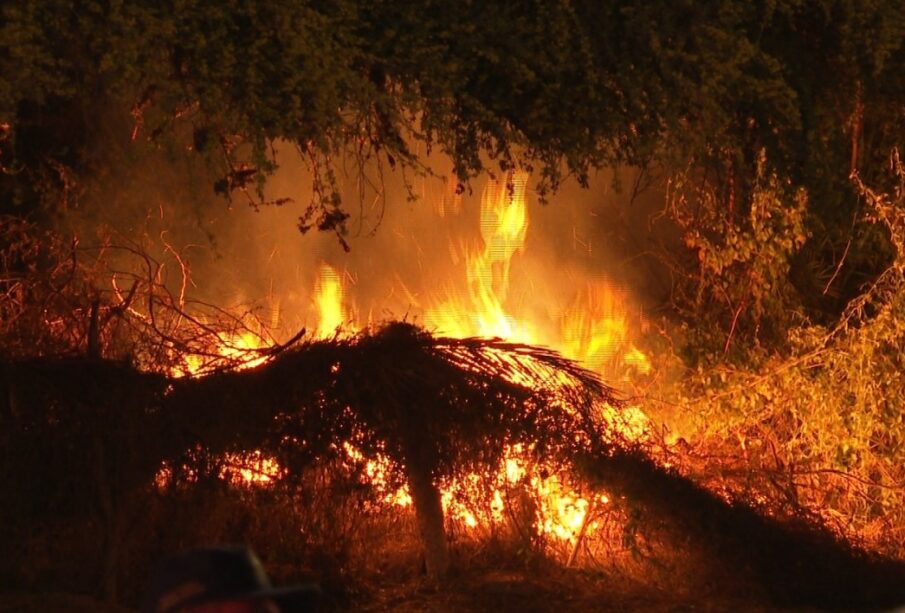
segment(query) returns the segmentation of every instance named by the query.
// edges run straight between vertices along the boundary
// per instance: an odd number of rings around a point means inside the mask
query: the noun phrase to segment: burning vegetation
[[[242,540],[257,549],[276,582],[315,579],[336,608],[521,608],[539,594],[553,608],[663,606],[871,608],[905,604],[905,172],[898,151],[905,141],[905,22],[897,0],[772,2],[482,3],[241,3],[221,7],[53,2],[13,3],[0,13],[0,218],[0,584],[20,591],[85,593],[119,603],[136,603],[152,561],[188,546]],[[569,176],[589,192],[570,191]]]
[[[130,560],[212,529],[203,518],[222,512],[217,534],[252,540],[278,532],[291,534],[286,546],[318,571],[336,598],[349,598],[346,574],[369,559],[367,549],[420,557],[433,580],[447,578],[457,558],[499,542],[570,567],[602,567],[630,574],[663,562],[658,581],[668,584],[679,565],[695,570],[696,581],[722,580],[727,594],[753,580],[776,603],[839,605],[898,601],[900,567],[845,542],[859,533],[825,521],[843,507],[808,498],[815,484],[794,479],[858,479],[833,472],[802,473],[798,463],[784,476],[751,460],[738,478],[738,458],[701,455],[704,449],[720,449],[707,440],[692,448],[655,424],[639,402],[621,397],[599,379],[601,372],[623,382],[650,376],[653,364],[635,343],[624,292],[599,282],[566,301],[555,327],[520,317],[508,296],[513,258],[524,246],[528,230],[523,175],[509,185],[490,183],[481,200],[481,241],[463,260],[464,291],[443,298],[423,316],[435,333],[409,323],[360,323],[351,318],[350,296],[340,271],[321,263],[311,295],[317,326],[278,343],[262,320],[195,303],[164,285],[160,265],[136,248],[87,248],[51,240],[26,224],[8,221],[4,229],[16,249],[5,254],[9,273],[41,258],[61,258],[42,275],[9,275],[4,308],[10,322],[3,376],[6,431],[2,446],[7,487],[18,496],[5,509],[6,538],[29,550],[39,545],[22,534],[22,522],[43,522],[47,539],[78,526],[91,526],[90,543],[63,537],[64,545],[93,552],[108,596],[131,582]],[[122,250],[142,264],[140,272],[111,271],[105,258]],[[870,193],[877,215],[896,233],[898,217],[887,198]],[[877,291],[896,301],[895,267]],[[728,577],[713,560],[729,560],[748,569]],[[136,533],[136,521],[151,508],[153,517]],[[177,509],[201,504],[190,521]],[[387,533],[411,541],[401,551]],[[252,518],[263,514],[277,523],[267,526]],[[683,590],[699,585],[685,577]]]

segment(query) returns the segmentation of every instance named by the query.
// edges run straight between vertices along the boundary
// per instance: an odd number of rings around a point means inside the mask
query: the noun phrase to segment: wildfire
[[[526,201],[528,173],[514,172],[508,182],[490,182],[481,196],[480,243],[466,252],[463,291],[448,290],[446,296],[424,310],[425,324],[443,334],[459,337],[476,336],[497,337],[516,342],[548,345],[611,380],[618,374],[647,374],[651,367],[644,353],[633,344],[627,295],[602,279],[585,285],[565,304],[558,295],[551,303],[557,306],[559,316],[549,323],[518,316],[519,307],[511,303],[512,261],[524,252],[530,222]],[[509,448],[495,477],[490,478],[489,500],[486,480],[475,474],[440,485],[443,508],[448,518],[469,530],[506,521],[507,509],[514,499],[533,501],[527,506],[536,534],[573,543],[596,528],[592,510],[610,502],[605,492],[581,493],[558,477],[554,468],[538,465],[522,447]],[[355,330],[341,273],[324,262],[319,267],[311,298],[318,320],[313,337],[329,339]],[[366,458],[349,440],[341,444],[351,466],[357,466],[363,479],[384,505],[409,508],[413,501],[406,487],[394,489],[388,476],[392,463],[384,456]],[[222,478],[237,485],[265,486],[280,475],[280,466],[257,451],[246,454],[225,456]],[[643,438],[649,429],[647,417],[638,406],[621,409],[601,407],[600,416],[616,426],[622,434],[634,439]],[[261,347],[262,338],[249,333],[222,338],[218,352],[226,358],[240,358]],[[251,368],[267,358],[263,355],[245,361],[240,367]],[[190,361],[185,374],[198,373],[198,367]]]

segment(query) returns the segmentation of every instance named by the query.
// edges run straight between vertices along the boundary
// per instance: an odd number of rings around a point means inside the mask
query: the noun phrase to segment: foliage
[[[757,368],[736,369],[726,366],[698,367],[686,383],[684,393],[697,441],[723,450],[699,471],[716,475],[715,461],[723,465],[723,476],[737,466],[741,478],[724,485],[750,499],[759,490],[765,504],[780,512],[807,510],[831,522],[840,532],[900,555],[901,531],[905,521],[905,473],[905,425],[900,408],[905,405],[902,352],[905,335],[905,229],[903,222],[905,173],[896,154],[890,164],[895,181],[888,192],[869,189],[856,177],[856,184],[863,197],[869,221],[884,227],[897,251],[896,259],[871,287],[849,305],[840,321],[830,329],[817,325],[793,327],[789,332],[789,355],[768,355]]]
[[[762,341],[772,347],[796,321],[793,312],[800,302],[789,275],[792,261],[807,239],[805,221],[808,211],[808,198],[803,189],[794,189],[769,170],[763,151],[758,159],[758,172],[750,198],[726,208],[718,204],[717,187],[705,179],[696,181],[693,176],[679,175],[672,180],[668,205],[671,218],[681,229],[684,245],[693,255],[694,264],[686,265],[674,291],[673,305],[687,322],[694,322],[685,345],[693,364],[702,356],[729,352],[737,347],[736,355],[745,355],[745,350]]]
[[[855,6],[840,0],[787,0],[759,4],[735,0],[715,2],[542,2],[530,3],[358,2],[204,5],[191,0],[173,0],[159,4],[55,1],[42,3],[14,2],[4,6],[0,42],[3,79],[0,83],[0,117],[3,139],[4,199],[23,204],[39,183],[59,184],[64,169],[91,172],[103,143],[90,142],[95,127],[132,112],[132,138],[173,138],[193,149],[214,154],[223,163],[218,191],[252,191],[276,162],[270,148],[275,138],[293,142],[316,174],[316,198],[301,220],[301,227],[342,231],[345,215],[337,196],[333,165],[346,154],[419,169],[418,151],[438,147],[451,158],[457,180],[464,183],[478,172],[520,165],[538,170],[541,194],[557,186],[567,172],[584,184],[592,167],[692,160],[695,165],[731,175],[742,192],[755,175],[757,153],[764,148],[786,178],[829,195],[843,182],[852,160],[871,161],[894,140],[901,117],[904,16],[894,0],[875,0]]]

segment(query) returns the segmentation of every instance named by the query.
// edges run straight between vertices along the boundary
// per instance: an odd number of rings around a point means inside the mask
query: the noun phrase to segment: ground
[[[597,573],[566,569],[537,571],[520,570],[461,572],[441,588],[420,580],[373,587],[356,602],[343,608],[367,613],[389,611],[405,613],[426,612],[481,612],[486,611],[528,613],[554,612],[621,611],[660,612],[665,611],[776,611],[761,603],[704,596],[697,598],[681,597],[664,589],[636,583],[624,578],[613,578]],[[0,594],[0,612],[41,612],[58,611],[114,613],[129,613],[129,609],[103,604],[83,596],[59,594],[34,595],[18,594]]]
[[[358,609],[366,612],[395,611],[407,613],[434,611],[456,613],[488,611],[521,613],[607,611],[747,611],[756,612],[776,609],[755,601],[733,600],[705,595],[698,597],[681,596],[664,588],[641,584],[624,577],[614,577],[578,570],[548,568],[540,572],[523,570],[461,572],[442,588],[422,582],[383,587],[372,592],[370,602],[365,603]]]

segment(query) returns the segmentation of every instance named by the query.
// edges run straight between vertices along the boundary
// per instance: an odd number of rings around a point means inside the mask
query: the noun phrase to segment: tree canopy
[[[481,171],[522,165],[537,170],[542,194],[570,174],[585,184],[591,168],[690,159],[744,179],[752,176],[758,150],[793,180],[810,185],[837,184],[860,159],[885,155],[902,119],[905,90],[905,12],[896,0],[802,0],[691,2],[434,2],[228,2],[213,6],[193,0],[170,0],[158,3],[52,0],[5,3],[0,31],[0,111],[4,200],[27,202],[29,190],[21,178],[43,172],[59,181],[60,170],[90,171],[93,133],[118,113],[132,113],[134,137],[178,137],[195,149],[225,158],[220,192],[242,187],[274,167],[269,147],[275,138],[294,142],[322,179],[320,194],[303,225],[341,231],[344,215],[331,179],[331,162],[345,150],[395,164],[419,165],[414,144],[441,149],[452,158],[456,178],[464,183]]]

